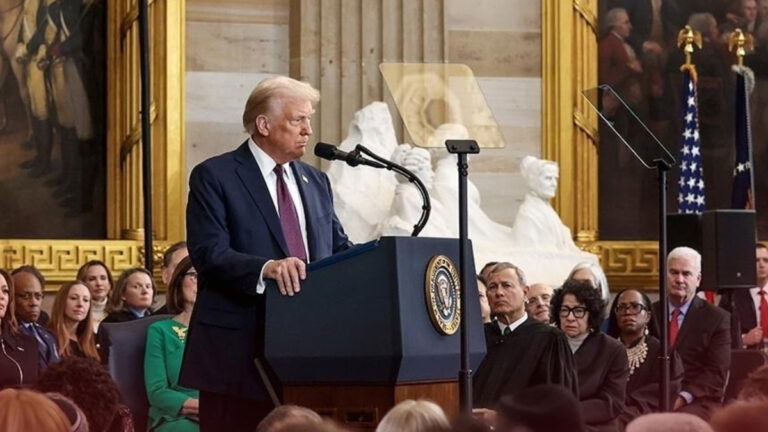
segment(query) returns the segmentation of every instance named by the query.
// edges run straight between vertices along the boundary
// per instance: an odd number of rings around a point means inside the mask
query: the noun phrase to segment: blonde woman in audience
[[[106,309],[110,292],[114,284],[111,272],[104,262],[97,260],[91,260],[79,268],[77,275],[77,279],[85,283],[91,291],[91,312],[94,332],[98,331],[98,326],[102,320],[107,316]]]
[[[401,402],[391,409],[383,418],[376,429],[376,432],[428,432],[444,430],[450,430],[450,425],[448,419],[442,408],[432,401],[424,400],[406,400]]]
[[[90,358],[99,361],[100,357],[96,348],[90,309],[90,289],[82,282],[76,281],[64,284],[59,290],[56,295],[52,309],[49,326],[57,341],[61,358],[72,357]]]
[[[70,432],[71,425],[66,416],[54,402],[44,395],[30,390],[16,389],[7,389],[0,392],[0,431],[23,431]]]
[[[136,267],[124,271],[120,276],[110,296],[107,308],[107,315],[102,322],[122,322],[129,321],[146,317],[152,314],[150,308],[154,299],[155,287],[154,281],[151,274],[145,269],[141,267]]]
[[[148,327],[144,364],[145,387],[150,405],[149,414],[149,427],[155,432],[195,432],[200,430],[197,418],[199,414],[199,391],[179,386],[178,381],[190,317],[197,295],[197,273],[189,257],[184,257],[177,266],[169,283],[166,304],[169,313],[176,314],[172,317],[155,322]]]

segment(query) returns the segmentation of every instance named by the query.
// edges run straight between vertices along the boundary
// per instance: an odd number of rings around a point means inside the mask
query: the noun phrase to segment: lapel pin
[[[301,176],[303,181],[308,184],[309,182],[307,178],[305,178],[307,177],[303,175]]]

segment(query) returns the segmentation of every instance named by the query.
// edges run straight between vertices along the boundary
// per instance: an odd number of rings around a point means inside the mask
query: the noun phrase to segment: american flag
[[[697,93],[695,80],[691,76],[691,72],[687,69],[682,72],[684,76],[683,109],[684,114],[683,119],[684,126],[683,145],[681,151],[680,164],[681,168],[679,182],[678,213],[702,213],[705,209],[705,190],[701,152],[701,146],[697,108]]]
[[[735,136],[736,156],[733,174],[732,201],[732,208],[743,209],[754,209],[752,186],[752,172],[750,118],[746,79],[753,76],[744,69],[736,69],[737,76],[736,97],[735,111],[736,115],[735,119],[736,123]]]

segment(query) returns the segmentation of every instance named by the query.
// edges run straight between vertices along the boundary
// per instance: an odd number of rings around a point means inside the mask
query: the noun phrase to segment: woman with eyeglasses
[[[169,284],[166,304],[169,312],[175,314],[173,317],[157,321],[148,327],[144,364],[145,387],[150,405],[149,416],[149,428],[155,432],[194,432],[199,430],[197,417],[199,413],[199,391],[179,386],[178,381],[190,317],[196,299],[197,289],[197,273],[189,257],[184,257],[177,266]]]
[[[627,378],[629,373],[626,351],[621,343],[599,331],[603,318],[604,303],[600,292],[594,288],[589,281],[566,281],[562,288],[557,291],[552,301],[552,309],[555,323],[566,335],[576,363],[579,388],[580,407],[588,431],[619,431],[619,417],[624,410]]]
[[[635,289],[627,289],[620,292],[613,301],[608,322],[608,335],[618,339],[626,349],[629,365],[629,379],[627,383],[627,394],[625,410],[620,419],[620,424],[625,425],[638,416],[659,411],[660,371],[658,359],[662,347],[656,336],[657,333],[651,311],[651,301],[646,295]],[[672,351],[672,366],[670,396],[679,394],[683,371],[682,363],[677,353]]]

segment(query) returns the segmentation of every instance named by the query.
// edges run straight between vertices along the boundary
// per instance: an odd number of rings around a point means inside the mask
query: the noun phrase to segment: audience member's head
[[[578,401],[573,394],[562,386],[547,384],[528,388],[512,396],[503,397],[500,401],[498,410],[497,429],[504,431],[509,431],[523,429],[532,432],[567,431],[578,432],[585,429]]]
[[[483,279],[478,275],[477,282],[481,315],[483,322],[487,323],[491,321],[491,311],[489,303],[487,296],[487,287]]]
[[[18,334],[17,322],[15,316],[14,291],[13,280],[5,270],[0,269],[0,330],[3,331],[7,330],[14,334]]]
[[[322,423],[322,419],[316,412],[304,407],[293,405],[281,405],[273,410],[261,421],[257,427],[256,432],[286,432],[304,430],[304,427],[309,424],[317,424]]]
[[[107,308],[108,313],[119,311],[126,311],[132,309],[139,312],[144,312],[150,308],[154,299],[155,289],[154,280],[148,270],[142,267],[135,267],[123,271],[117,281],[115,287],[110,296]]]
[[[715,412],[712,416],[710,422],[712,429],[716,432],[727,432],[768,431],[768,401],[756,401],[737,401]]]
[[[755,400],[768,401],[768,365],[763,365],[750,373],[744,383],[742,388],[739,393],[738,398],[740,400]]]
[[[186,309],[190,311],[195,302],[197,293],[197,273],[195,269],[192,265],[190,257],[186,256],[178,263],[168,286],[168,291],[166,297],[166,305],[169,314],[176,314],[180,313]]]
[[[528,289],[524,274],[520,268],[508,262],[501,262],[493,267],[489,275],[487,286],[487,294],[489,303],[491,310],[491,314],[505,324],[509,324],[522,317],[525,312],[525,300],[528,293]]]
[[[694,415],[686,413],[653,413],[638,417],[631,421],[627,426],[625,432],[712,432],[712,428],[702,419]]]
[[[678,247],[670,251],[667,257],[667,279],[669,302],[675,306],[680,306],[693,298],[700,283],[701,279],[701,255],[694,249],[687,247]]]
[[[59,393],[71,399],[83,410],[90,426],[90,431],[104,431],[108,430],[118,410],[120,395],[116,385],[104,367],[95,360],[70,357],[64,358],[59,362],[48,367],[39,379],[35,387],[38,391]]]
[[[80,348],[87,357],[98,360],[100,358],[95,346],[91,312],[90,291],[86,285],[78,280],[62,285],[55,297],[51,313],[49,327],[56,337],[61,357],[74,355],[72,340],[76,340]]]
[[[635,340],[645,334],[649,334],[656,335],[656,331],[652,329],[653,325],[652,314],[652,304],[650,298],[643,293],[635,289],[625,289],[617,294],[612,303],[610,311],[607,334],[613,337],[617,337],[622,336],[622,340]]]
[[[70,432],[89,432],[89,424],[85,415],[81,408],[73,401],[69,398],[57,392],[48,392],[44,395],[55,403],[64,414],[71,426]]]
[[[541,283],[535,283],[530,286],[527,298],[526,309],[529,316],[538,321],[547,324],[551,322],[551,301],[554,291],[552,287],[547,284]]]
[[[37,322],[40,316],[41,310],[41,306],[44,295],[44,291],[45,279],[38,269],[33,266],[25,265],[14,270],[11,275],[13,281],[15,292],[15,314],[17,319],[24,322]]]
[[[448,430],[450,426],[448,419],[442,408],[432,401],[424,400],[405,400],[393,407],[382,419],[376,429],[376,432],[424,432]]]
[[[589,262],[583,262],[576,265],[572,270],[566,280],[589,281],[595,289],[599,291],[603,299],[607,304],[610,298],[610,293],[607,279],[603,270],[600,265]]]
[[[715,41],[720,37],[720,32],[718,28],[717,21],[711,13],[705,12],[695,13],[690,15],[687,24],[690,25],[693,30],[701,33],[703,39],[710,41]]]
[[[44,395],[31,390],[19,389],[7,389],[0,392],[0,431],[34,431],[57,432],[70,432],[71,425],[62,411],[53,401]]]
[[[181,260],[189,255],[186,241],[179,241],[168,247],[164,253],[163,258],[161,272],[161,278],[165,286],[168,287],[172,279],[172,277],[177,266],[181,261]]]
[[[486,285],[487,287],[488,279],[489,275],[494,266],[496,266],[499,262],[495,261],[491,261],[491,262],[486,263],[482,268],[478,275],[479,277]]]
[[[761,243],[756,243],[756,264],[757,282],[758,286],[762,287],[768,280],[768,248],[765,244]]]
[[[77,275],[77,280],[84,282],[91,292],[93,302],[101,303],[107,299],[114,284],[112,275],[109,269],[104,262],[97,260],[90,260],[79,268]]]
[[[589,281],[572,280],[565,283],[555,294],[552,301],[552,308],[555,323],[568,337],[577,338],[589,333],[598,331],[603,319],[602,311],[605,305],[599,293]]]
[[[751,23],[756,21],[758,13],[758,5],[756,0],[740,0],[740,13],[746,23]]]

